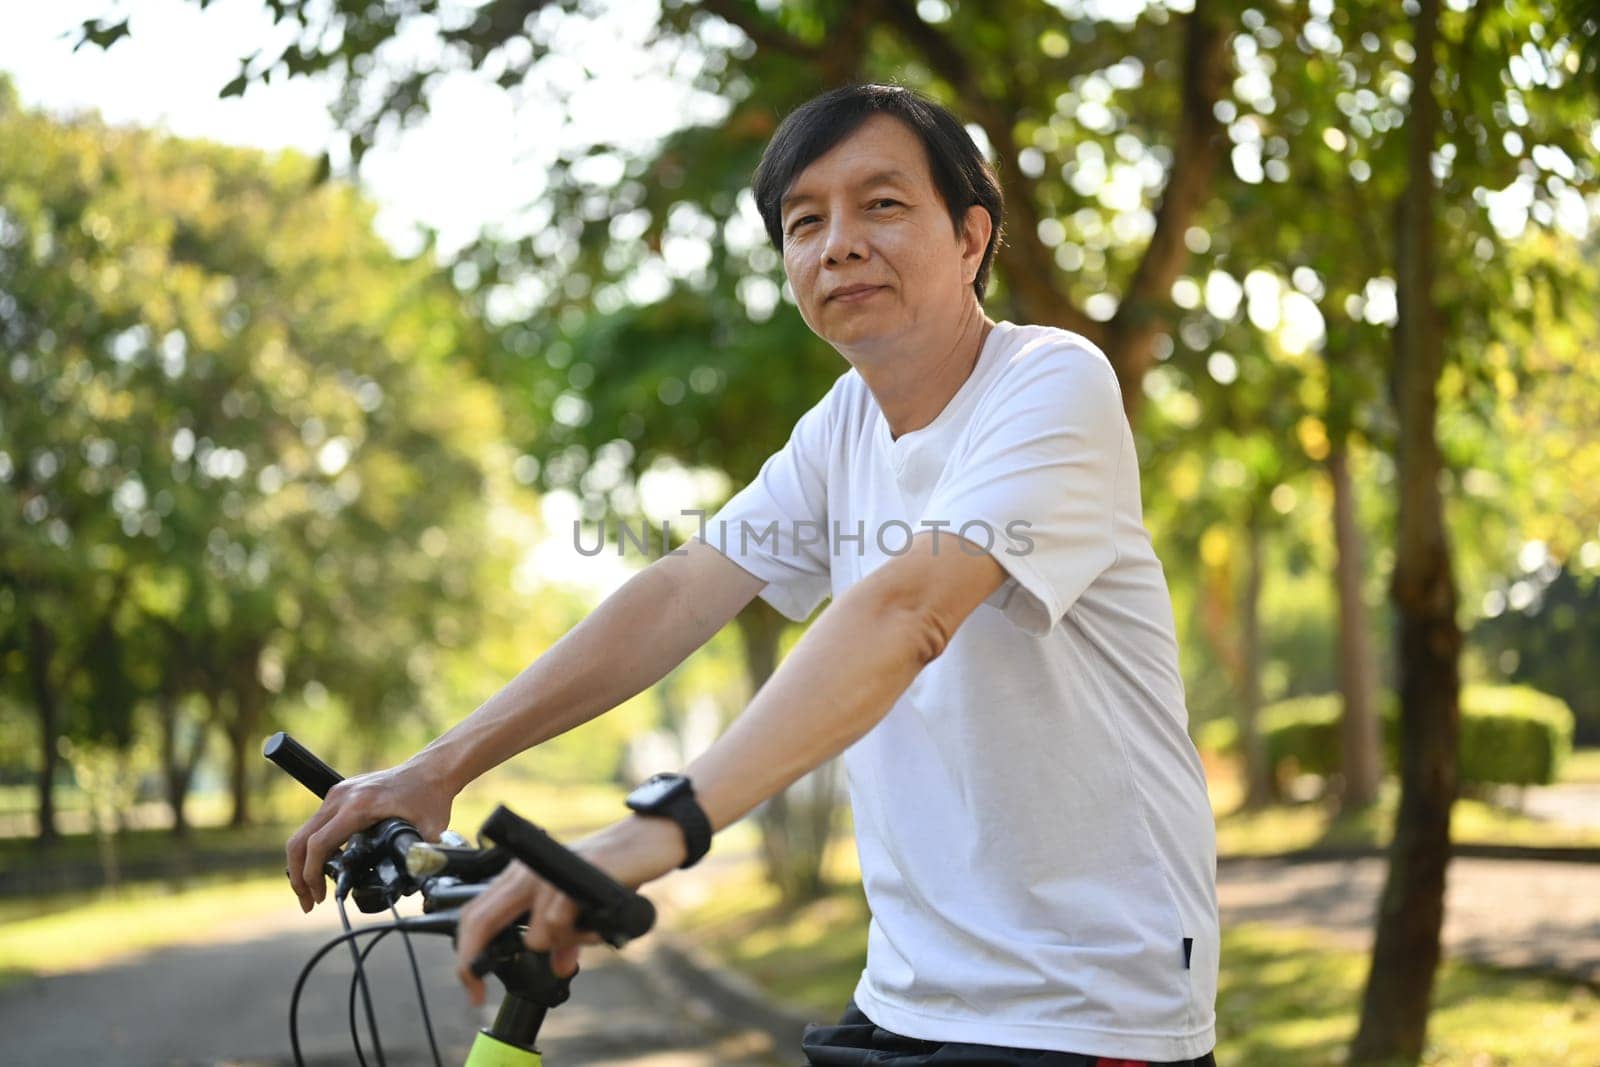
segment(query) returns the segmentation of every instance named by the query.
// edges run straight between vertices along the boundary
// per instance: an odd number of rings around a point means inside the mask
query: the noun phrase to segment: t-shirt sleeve
[[[739,566],[767,583],[759,595],[777,610],[793,621],[804,621],[831,592],[830,563],[826,548],[828,523],[826,482],[834,404],[839,391],[837,386],[797,422],[786,444],[765,461],[758,475],[709,520],[696,538],[721,551]]]
[[[1043,636],[1066,614],[1088,586],[1116,560],[1115,513],[1120,465],[1131,445],[1117,380],[1105,356],[1079,343],[1051,343],[1021,354],[984,399],[961,451],[951,459],[924,512],[923,525],[935,520],[990,552],[1011,578],[987,600],[1027,633]]]

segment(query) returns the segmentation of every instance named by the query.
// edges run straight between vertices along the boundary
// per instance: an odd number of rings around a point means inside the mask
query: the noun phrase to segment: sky
[[[110,122],[164,128],[176,135],[271,149],[293,148],[315,156],[335,140],[328,106],[335,92],[328,81],[298,78],[251,85],[242,97],[218,98],[218,91],[239,73],[240,58],[259,49],[268,55],[291,39],[292,29],[275,27],[261,0],[215,0],[202,12],[195,0],[0,0],[0,68],[12,78],[24,103],[62,113],[94,109]],[[620,0],[593,26],[572,19],[569,54],[582,54],[593,78],[565,76],[575,94],[569,107],[559,108],[527,93],[521,101],[470,73],[446,76],[433,97],[433,114],[419,126],[381,144],[364,161],[360,180],[380,207],[379,227],[402,252],[415,247],[417,222],[438,229],[444,252],[466,243],[484,226],[511,225],[543,188],[543,171],[574,129],[621,144],[644,144],[673,128],[705,103],[691,98],[645,51],[642,34],[653,20],[654,0]],[[106,51],[90,45],[73,52],[70,34],[88,18],[129,14],[132,34]]]

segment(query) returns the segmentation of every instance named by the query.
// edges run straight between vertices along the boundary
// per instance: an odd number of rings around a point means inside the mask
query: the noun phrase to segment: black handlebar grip
[[[581,914],[580,923],[616,946],[647,933],[655,922],[655,908],[650,901],[624,886],[553,839],[538,827],[501,805],[489,817],[482,826],[482,833],[578,903]]]
[[[284,731],[278,731],[265,742],[263,755],[306,787],[320,798],[325,798],[330,789],[344,778]]]

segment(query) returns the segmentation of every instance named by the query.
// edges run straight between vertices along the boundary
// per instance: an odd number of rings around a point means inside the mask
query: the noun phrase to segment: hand
[[[529,950],[549,953],[552,972],[559,978],[570,978],[576,971],[580,946],[599,942],[597,934],[577,928],[578,904],[520,862],[514,862],[462,910],[457,932],[457,974],[474,1006],[484,1003],[484,982],[470,971],[472,962],[494,937],[525,910],[530,918],[522,941]],[[632,890],[679,867],[687,854],[681,831],[670,819],[630,817],[571,846],[572,851]]]
[[[327,859],[354,834],[387,818],[398,817],[411,823],[427,841],[437,841],[447,827],[455,791],[426,765],[408,762],[399,766],[346,779],[331,788],[318,811],[287,840],[287,874],[304,913],[325,898],[327,880],[322,870]]]

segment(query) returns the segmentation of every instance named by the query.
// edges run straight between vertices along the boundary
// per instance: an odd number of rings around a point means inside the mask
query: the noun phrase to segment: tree
[[[657,25],[656,42],[696,61],[700,87],[730,102],[722,122],[688,126],[653,150],[632,156],[601,144],[559,161],[545,201],[550,228],[521,242],[487,241],[470,258],[480,288],[505,304],[508,293],[535,291],[539,325],[507,331],[510,358],[488,371],[498,380],[525,382],[550,417],[548,435],[530,421],[512,429],[522,447],[541,454],[544,485],[616,482],[607,493],[626,495],[645,465],[665,456],[746,479],[836,371],[789,311],[778,316],[778,267],[742,190],[778,115],[822,89],[852,77],[895,77],[956,103],[984,129],[1009,198],[1011,239],[1000,250],[997,305],[1017,317],[1069,326],[1100,342],[1117,366],[1130,416],[1136,413],[1173,279],[1189,255],[1184,236],[1209,191],[1222,144],[1212,105],[1226,85],[1228,23],[1209,0],[1184,17],[1156,5],[1131,22],[1096,21],[1036,4],[964,5],[942,18],[906,0],[787,4],[774,11],[746,0],[664,4]],[[459,66],[489,72],[502,86],[537,85],[541,65],[553,57],[564,19],[596,17],[577,0],[529,8],[500,0],[459,12],[433,0],[402,9],[341,0],[330,5],[287,0],[272,10],[298,37],[278,55],[249,57],[225,93],[241,92],[252,79],[330,71],[347,87],[338,109],[356,162],[385,123],[425,111],[431,78]],[[755,688],[782,628],[759,606],[741,618]],[[674,284],[641,298],[641,279],[660,275],[662,245],[687,239],[711,249],[704,265],[665,271]],[[1101,198],[1090,175],[1114,165],[1140,168],[1135,203]],[[433,32],[440,47],[419,62],[397,59],[386,45],[402,32]],[[112,15],[86,23],[85,38],[103,47],[131,28],[127,19]],[[717,418],[696,420],[687,403],[702,388]],[[775,375],[775,351],[800,354],[793,367]],[[603,352],[608,336],[640,342],[636,349]],[[1115,230],[1146,238],[1111,244]],[[1087,167],[1075,184],[1062,175]]]
[[[282,693],[314,681],[348,700],[356,727],[371,730],[405,716],[427,680],[435,653],[471,638],[493,593],[484,581],[501,556],[489,543],[483,495],[498,429],[498,403],[455,358],[486,337],[429,259],[399,260],[371,230],[371,209],[340,183],[311,188],[311,162],[108,128],[92,117],[63,122],[23,111],[11,99],[0,107],[0,323],[17,397],[0,422],[0,630],[29,664],[25,694],[41,719],[41,832],[54,829],[46,790],[62,733],[126,745],[139,703],[155,705],[175,829],[185,828],[182,802],[209,731],[227,740],[236,824],[247,821],[258,746]]]
[[[1457,791],[1456,759],[1459,724],[1459,631],[1456,620],[1456,592],[1438,482],[1442,466],[1436,434],[1438,380],[1443,367],[1445,333],[1434,298],[1436,197],[1432,164],[1440,118],[1435,87],[1439,11],[1437,0],[1420,0],[1412,20],[1416,60],[1406,132],[1410,180],[1396,210],[1399,322],[1396,330],[1392,387],[1399,424],[1397,447],[1400,501],[1393,597],[1400,621],[1401,799],[1359,1030],[1352,1046],[1352,1062],[1381,1062],[1398,1054],[1413,1062],[1420,1058],[1440,948],[1446,870],[1450,852],[1450,813]]]
[[[1508,317],[1496,298],[1519,287],[1501,270],[1511,257],[1495,258],[1493,211],[1471,210],[1462,201],[1489,202],[1486,194],[1536,167],[1591,181],[1596,169],[1586,90],[1569,78],[1580,67],[1570,39],[1551,35],[1539,11],[1481,5],[1443,17],[1435,0],[1422,0],[1411,12],[1409,99],[1401,130],[1406,180],[1395,202],[1395,254],[1398,313],[1390,384],[1396,416],[1397,524],[1392,596],[1398,620],[1401,715],[1401,798],[1360,1026],[1351,1050],[1353,1063],[1420,1058],[1439,947],[1451,809],[1456,793],[1456,745],[1461,635],[1457,620],[1457,590],[1441,486],[1447,456],[1441,447],[1440,398],[1486,372],[1481,354]],[[1544,189],[1558,199],[1565,184],[1558,173]],[[1519,299],[1510,311],[1513,319],[1534,313]],[[1525,132],[1502,133],[1506,117]],[[1534,87],[1542,89],[1536,107],[1528,104]],[[1473,270],[1441,266],[1474,262]],[[1536,192],[1532,215],[1541,218]],[[1547,202],[1541,217],[1554,221]]]
[[[1153,361],[1189,364],[1217,341],[1222,325],[1183,314],[1170,295],[1198,248],[1283,275],[1305,268],[1325,319],[1361,320],[1330,326],[1319,395],[1270,398],[1300,407],[1295,437],[1314,441],[1343,503],[1345,445],[1386,450],[1397,433],[1407,495],[1430,461],[1447,480],[1482,436],[1473,417],[1503,371],[1481,359],[1511,316],[1531,314],[1523,293],[1564,281],[1548,262],[1541,277],[1517,277],[1500,223],[1518,197],[1543,226],[1594,176],[1593,103],[1575,90],[1597,70],[1592,36],[1556,31],[1546,4],[1459,3],[1441,14],[1433,81],[1418,86],[1419,54],[1392,4],[1259,5],[1233,14],[1203,1],[1185,18],[1157,4],[1122,22],[1099,20],[1072,2],[938,5],[889,0],[851,4],[705,0],[664,5],[654,40],[684,62],[697,87],[725,102],[717,120],[693,124],[646,150],[591,144],[557,165],[535,235],[522,242],[486,242],[471,260],[476,278],[501,304],[522,285],[541,323],[513,333],[494,377],[525,382],[536,410],[571,428],[563,444],[529,421],[512,432],[544,451],[543,477],[585,488],[630,486],[645,455],[738,471],[731,445],[680,412],[657,412],[691,397],[706,338],[757,361],[795,337],[792,314],[777,315],[777,266],[739,192],[778,114],[843,77],[894,77],[971,111],[991,145],[1013,208],[993,307],[1079,330],[1100,343],[1116,362],[1130,416],[1139,416]],[[450,65],[488,71],[506,85],[527,85],[558,54],[562,27],[587,5],[495,2],[455,15],[433,0],[403,10],[345,0],[319,5],[285,0],[273,9],[301,32],[286,52],[249,59],[230,91],[269,74],[332,70],[349,88],[341,104],[355,159],[385,121],[425,109],[430,77]],[[1400,430],[1353,387],[1377,376],[1371,350],[1397,318],[1382,307],[1409,271],[1407,354],[1448,321],[1441,368],[1426,380],[1453,417],[1436,422],[1407,384]],[[1433,281],[1417,289],[1417,245],[1400,255],[1391,208],[1435,180]],[[1415,554],[1430,504],[1411,494],[1398,543],[1408,589],[1438,569]],[[1357,558],[1343,521],[1340,583],[1349,631],[1361,618]],[[374,62],[403,26],[437,29],[438,50],[415,49],[398,65]],[[785,428],[826,377],[820,369],[804,390],[754,393],[778,401],[769,422]],[[735,361],[707,358],[698,379],[720,406],[748,410],[719,380]],[[1397,863],[1394,901],[1426,898],[1441,883],[1408,879],[1416,864]],[[1438,106],[1437,135],[1422,149],[1410,124],[1425,95]],[[678,345],[678,373],[655,378],[638,352]],[[1271,183],[1216,184],[1227,143],[1236,174],[1253,163]],[[1408,972],[1411,993],[1390,1003],[1412,1010],[1428,966]],[[636,411],[607,399],[622,367]],[[1408,765],[1413,799],[1401,818],[1415,824],[1419,763]],[[1457,517],[1480,502],[1472,491],[1448,501]],[[606,330],[638,348],[605,352]],[[1402,669],[1427,675],[1438,662],[1423,658]],[[1369,684],[1352,671],[1352,706]],[[91,37],[116,31],[110,19],[90,25]],[[1411,741],[1448,742],[1448,736],[1424,730]],[[662,252],[688,245],[696,254],[676,260]],[[1427,652],[1406,637],[1402,656]],[[1153,420],[1137,418],[1143,445]],[[684,441],[705,434],[687,459]]]

